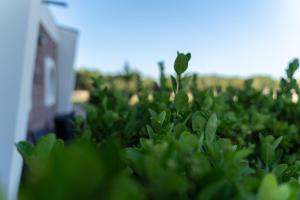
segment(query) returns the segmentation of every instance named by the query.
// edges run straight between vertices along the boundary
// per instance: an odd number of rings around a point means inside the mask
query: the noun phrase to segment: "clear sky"
[[[164,60],[167,66],[167,72],[172,72],[176,51],[191,52],[192,58],[189,71],[201,74],[213,74],[247,76],[257,74],[264,74],[278,77],[282,75],[288,63],[292,58],[300,57],[300,0],[64,0],[69,3],[68,9],[52,7],[57,21],[61,24],[65,24],[76,27],[80,30],[80,39],[76,66],[97,69],[103,72],[121,72],[125,61],[129,62],[132,68],[138,70],[147,76],[157,77],[158,73],[157,62]]]

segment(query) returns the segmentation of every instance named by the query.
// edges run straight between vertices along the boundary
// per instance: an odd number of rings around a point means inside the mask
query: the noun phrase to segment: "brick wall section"
[[[55,115],[55,105],[49,107],[45,106],[44,99],[45,94],[44,87],[44,61],[45,57],[50,56],[56,63],[57,59],[57,48],[55,43],[49,35],[43,26],[41,24],[39,32],[41,36],[42,34],[44,38],[42,45],[39,41],[36,58],[33,82],[32,95],[32,109],[30,113],[29,126],[28,133],[33,133],[39,131],[49,129],[51,130],[55,127],[53,122]]]

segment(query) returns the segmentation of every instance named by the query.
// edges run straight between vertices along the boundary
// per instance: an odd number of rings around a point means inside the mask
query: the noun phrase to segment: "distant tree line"
[[[139,87],[144,87],[150,91],[154,91],[158,87],[158,83],[152,79],[148,78],[144,78],[137,72],[131,71],[127,69],[122,73],[114,75],[109,75],[101,73],[97,71],[89,70],[85,69],[81,69],[76,71],[76,90],[86,90],[90,91],[92,87],[92,83],[94,78],[101,77],[104,81],[107,86],[116,90],[123,91],[127,91],[131,93],[135,93],[139,91]],[[196,84],[196,87],[201,89],[205,88],[214,87],[212,88],[218,87],[222,89],[225,89],[231,86],[238,88],[242,88],[246,79],[241,78],[237,77],[226,77],[214,75],[204,75],[200,76],[194,75],[190,75],[191,79],[196,79],[196,81],[190,81],[190,84]],[[253,80],[252,85],[254,88],[262,90],[265,89],[275,89],[279,87],[279,81],[267,76],[254,76],[249,78]],[[161,77],[165,77],[165,83],[167,87],[171,87],[171,82],[170,78],[163,73],[163,68],[161,65]]]

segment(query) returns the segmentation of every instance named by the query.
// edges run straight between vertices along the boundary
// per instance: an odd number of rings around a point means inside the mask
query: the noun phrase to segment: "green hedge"
[[[87,107],[87,119],[77,118],[74,123],[78,138],[70,144],[64,146],[63,142],[50,135],[43,138],[35,145],[25,142],[18,143],[17,147],[27,164],[27,168],[20,194],[20,199],[56,199],[129,199],[233,199],[284,200],[300,199],[299,176],[300,172],[299,149],[300,145],[299,134],[300,104],[292,98],[299,93],[299,87],[293,75],[300,65],[297,60],[292,61],[287,70],[287,76],[282,79],[276,91],[272,90],[267,94],[253,87],[253,82],[249,79],[242,88],[230,87],[225,89],[218,87],[206,87],[199,90],[196,77],[184,76],[192,55],[178,53],[174,66],[176,74],[170,78],[172,84],[168,84],[162,68],[160,82],[155,92],[150,93],[141,83],[137,89],[138,101],[132,102],[131,95],[126,92],[107,87],[105,79],[98,77],[93,80],[90,103]]]

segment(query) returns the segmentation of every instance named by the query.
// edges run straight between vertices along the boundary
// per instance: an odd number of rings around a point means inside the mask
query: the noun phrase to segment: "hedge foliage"
[[[175,75],[171,77],[171,88],[167,83],[167,79],[161,66],[161,76],[159,86],[151,96],[142,84],[137,85],[137,100],[133,102],[129,93],[107,88],[103,78],[94,78],[90,101],[87,107],[87,119],[77,118],[74,123],[77,139],[69,144],[65,144],[53,135],[49,135],[43,138],[35,145],[27,142],[21,142],[16,145],[27,165],[27,172],[21,188],[20,199],[40,200],[103,199],[115,200],[124,199],[217,199],[289,200],[300,199],[300,185],[299,181],[300,169],[300,137],[299,133],[300,105],[295,96],[299,95],[299,88],[294,75],[299,66],[298,59],[289,64],[285,77],[281,79],[279,89],[275,91],[263,92],[254,88],[251,80],[247,80],[242,88],[229,87],[225,90],[219,87],[200,89],[196,86],[197,77],[185,75],[192,54],[178,53],[174,65]]]

